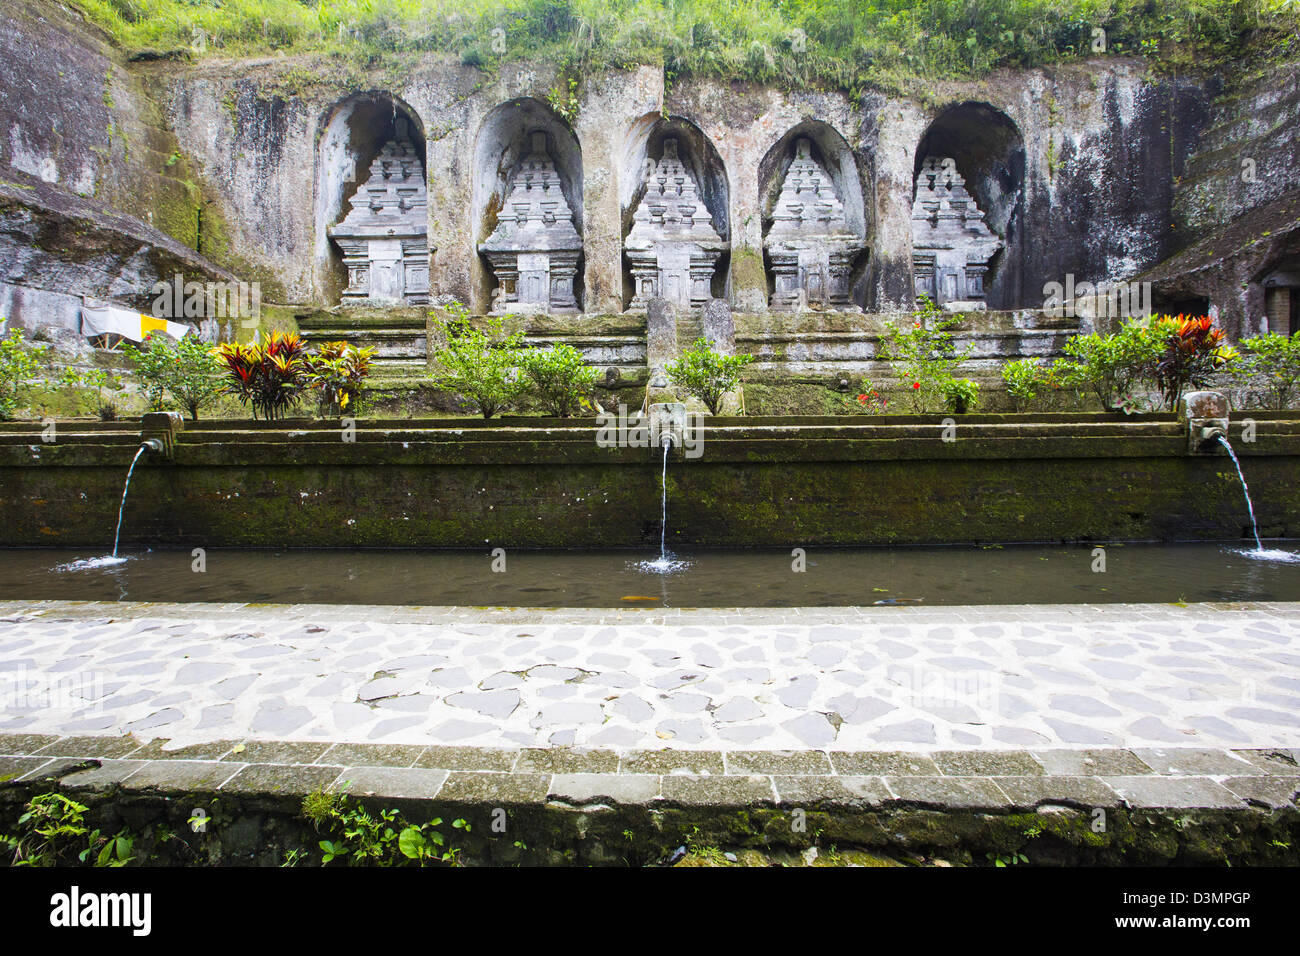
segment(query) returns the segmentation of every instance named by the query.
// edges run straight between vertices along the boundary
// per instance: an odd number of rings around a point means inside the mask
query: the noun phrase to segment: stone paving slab
[[[510,609],[39,602],[0,602],[0,732],[23,736],[23,749],[48,754],[49,737],[82,739],[81,755],[120,760],[136,749],[114,738],[126,732],[145,738],[164,736],[191,757],[206,758],[233,741],[250,741],[221,757],[240,763],[320,762],[326,748],[347,744],[402,748],[406,766],[469,772],[514,770],[486,751],[538,751],[524,761],[539,773],[608,773],[602,765],[559,766],[541,752],[559,749],[828,753],[834,770],[868,776],[917,776],[909,767],[835,765],[834,752],[931,752],[933,760],[962,761],[967,752],[1214,750],[1216,766],[1188,764],[1206,773],[1251,775],[1229,751],[1300,747],[1300,604],[1083,605],[932,608]],[[1123,771],[1060,755],[1049,771],[1074,776]],[[455,767],[430,767],[420,762],[428,747],[469,748]],[[366,765],[359,753],[339,752],[332,764]],[[1008,763],[1003,776],[1033,773]],[[791,775],[776,765],[756,772]]]
[[[779,806],[863,808],[899,806],[955,810],[1012,810],[1045,807],[1164,809],[1294,809],[1300,794],[1300,749],[1237,751],[1197,749],[1149,751],[1084,751],[1095,774],[1060,773],[1060,752],[963,752],[958,760],[921,753],[636,751],[624,752],[564,748],[500,750],[381,747],[357,750],[351,746],[270,742],[278,748],[263,751],[255,739],[232,745],[231,752],[198,760],[168,747],[169,741],[108,738],[109,748],[70,737],[43,744],[38,755],[23,754],[34,742],[24,735],[0,735],[0,785],[58,780],[71,789],[118,787],[147,792],[224,792],[299,797],[314,790],[328,789],[381,798],[515,805],[557,802],[575,806],[605,804],[696,807]],[[283,763],[248,763],[229,758],[238,753],[274,753]],[[334,760],[337,753],[365,757],[373,763],[345,766]],[[97,757],[106,750],[131,754],[125,759]],[[490,764],[501,769],[461,769]]]

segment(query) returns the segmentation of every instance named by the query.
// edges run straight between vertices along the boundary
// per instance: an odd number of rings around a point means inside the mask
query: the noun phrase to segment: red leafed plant
[[[1168,408],[1174,409],[1187,386],[1200,387],[1205,385],[1210,376],[1221,369],[1236,357],[1236,353],[1225,343],[1223,331],[1213,325],[1213,318],[1180,316],[1174,317],[1155,317],[1154,324],[1162,333],[1164,345],[1163,350],[1156,359],[1153,371],[1155,380]]]
[[[293,406],[304,386],[303,380],[305,345],[298,335],[273,332],[263,341],[245,345],[234,343],[222,344],[213,350],[214,357],[226,376],[226,390],[237,397],[241,403],[251,406],[255,418],[274,420],[281,418]]]

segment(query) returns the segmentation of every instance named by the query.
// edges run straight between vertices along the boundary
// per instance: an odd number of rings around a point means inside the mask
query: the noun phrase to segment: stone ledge
[[[328,788],[363,796],[460,802],[665,804],[686,806],[807,805],[848,807],[900,805],[946,809],[1013,810],[1045,806],[1217,809],[1293,807],[1300,788],[1300,749],[1216,750],[1202,748],[1014,751],[861,752],[787,751],[618,751],[580,748],[522,749],[246,740],[171,746],[161,738],[144,744],[131,737],[66,737],[0,734],[0,785],[48,780],[76,789],[115,787],[152,792],[191,791],[297,796]]]
[[[411,821],[464,819],[473,825],[455,838],[473,863],[649,864],[670,858],[679,845],[753,847],[800,852],[820,844],[912,859],[940,858],[982,864],[990,857],[1018,847],[1043,864],[1296,863],[1293,834],[1300,825],[1300,750],[1144,750],[1149,762],[1131,750],[894,752],[607,750],[392,746],[322,742],[221,741],[170,748],[165,742],[0,734],[0,828],[11,825],[27,799],[57,789],[90,806],[93,812],[138,828],[153,822],[181,834],[196,807],[216,816],[218,861],[277,864],[289,850],[314,852],[319,836],[301,812],[304,796],[322,790],[347,793],[374,809],[395,808]],[[207,836],[195,837],[209,857],[215,846]],[[194,861],[183,855],[160,863]]]

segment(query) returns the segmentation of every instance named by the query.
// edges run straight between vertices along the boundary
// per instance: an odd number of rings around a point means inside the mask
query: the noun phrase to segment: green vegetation
[[[1112,54],[1140,54],[1183,69],[1257,57],[1278,58],[1300,53],[1295,0],[901,0],[775,0],[344,0],[312,3],[301,0],[73,0],[128,48],[189,49],[194,55],[323,52],[365,59],[433,50],[490,70],[509,60],[553,60],[569,76],[641,64],[662,65],[668,77],[706,76],[858,91],[869,86],[897,87],[903,78],[978,75],[998,67],[1035,66]],[[555,94],[567,103],[570,92],[560,88]]]
[[[396,810],[388,809],[373,812],[342,794],[316,790],[303,800],[303,814],[323,837],[318,843],[324,865],[338,860],[353,866],[433,865],[437,864],[456,865],[459,861],[460,849],[447,847],[443,834],[434,828],[443,824],[440,817],[418,825],[407,823]],[[469,832],[470,826],[463,818],[451,822],[451,828]],[[294,866],[302,854],[298,854],[286,864]]]
[[[667,365],[665,370],[671,382],[704,403],[710,414],[717,415],[724,396],[740,384],[745,366],[755,360],[753,355],[722,355],[714,350],[705,338],[698,338],[678,361]]]
[[[436,350],[434,359],[437,370],[433,376],[435,386],[460,396],[486,420],[516,405],[529,383],[518,368],[519,352],[523,344],[523,332],[506,333],[502,317],[490,317],[482,330],[471,324],[466,309],[454,304],[448,307],[449,318],[442,322],[437,331],[445,344]]]
[[[547,349],[532,349],[524,351],[519,358],[519,364],[525,376],[531,381],[548,413],[557,417],[571,417],[587,401],[600,374],[596,368],[586,365],[581,352],[569,344],[559,343]]]
[[[133,860],[134,839],[124,830],[111,837],[102,835],[99,829],[89,829],[84,820],[89,808],[56,791],[32,797],[18,819],[16,832],[12,835],[0,835],[0,845],[11,854],[11,865],[48,867],[87,864],[100,867],[123,867]]]
[[[1067,356],[1053,363],[1048,373],[1052,384],[1094,393],[1106,411],[1146,411],[1149,403],[1144,394],[1155,390],[1165,408],[1174,410],[1186,389],[1208,387],[1218,373],[1228,370],[1239,358],[1209,317],[1155,316],[1125,324],[1116,333],[1077,335],[1066,342],[1063,350]]]
[[[1135,322],[1124,325],[1114,334],[1093,333],[1070,337],[1063,349],[1067,357],[1054,362],[1050,370],[1052,381],[1059,386],[1093,393],[1106,411],[1132,408],[1133,394],[1157,359],[1162,344],[1149,324]]]
[[[369,374],[376,349],[372,347],[361,348],[342,341],[321,343],[316,352],[308,352],[304,357],[304,382],[306,389],[317,392],[318,416],[322,418],[337,418],[345,412],[355,415],[360,409],[364,383]]]
[[[221,369],[214,363],[211,347],[194,335],[186,335],[178,343],[166,335],[149,333],[140,348],[126,343],[122,350],[134,363],[135,374],[142,384],[150,409],[161,409],[167,399],[188,412],[192,420],[197,421],[201,410],[212,405],[223,392]]]
[[[31,380],[43,366],[48,346],[28,342],[19,329],[12,329],[7,337],[0,338],[0,420],[10,418],[21,405]]]
[[[1016,411],[1024,411],[1036,396],[1040,387],[1047,383],[1046,369],[1035,359],[1025,358],[1006,363],[1002,369],[1002,377],[1006,391],[1012,400]]]
[[[305,347],[299,335],[272,332],[265,340],[247,345],[229,343],[218,346],[215,351],[216,359],[225,375],[226,391],[251,408],[255,419],[260,415],[264,420],[273,421],[284,417],[288,410],[293,407],[305,386]]]
[[[971,351],[970,345],[960,351],[956,348],[950,329],[959,323],[959,317],[948,316],[923,295],[910,327],[902,328],[893,320],[886,322],[880,345],[880,356],[897,364],[896,374],[905,388],[914,413],[922,413],[939,405],[953,411],[965,410],[975,398],[977,391],[976,383],[956,379],[954,373]]]
[[[1272,408],[1286,409],[1300,397],[1300,333],[1287,336],[1277,333],[1268,333],[1243,339],[1240,343],[1241,353],[1233,371],[1235,377],[1244,384],[1262,383],[1269,390]]]

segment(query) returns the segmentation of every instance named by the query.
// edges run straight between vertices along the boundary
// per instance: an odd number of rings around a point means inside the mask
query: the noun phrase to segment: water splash
[[[123,516],[131,479],[135,466],[142,454],[149,450],[149,446],[142,443],[132,460],[126,479],[124,490],[120,506],[112,553],[111,558],[118,559],[118,547]]]
[[[71,572],[96,569],[116,566],[127,562],[130,558],[110,555],[92,558],[80,559],[57,566],[53,569],[58,572]]]
[[[690,562],[673,558],[666,549],[667,499],[666,476],[669,451],[672,443],[666,439],[663,444],[663,461],[661,479],[661,547],[659,556],[656,560],[635,562],[632,566],[638,570],[660,574],[669,574],[683,570],[690,566]]]

